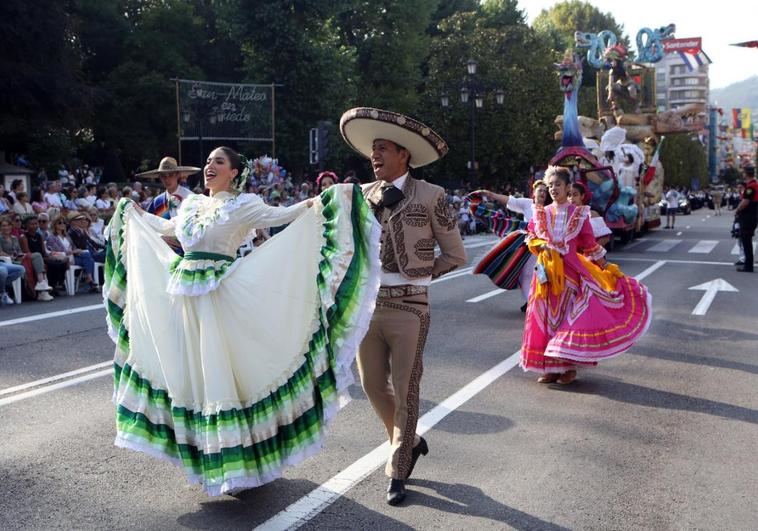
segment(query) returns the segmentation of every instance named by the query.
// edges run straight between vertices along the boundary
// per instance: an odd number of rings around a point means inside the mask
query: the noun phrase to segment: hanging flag
[[[751,126],[751,108],[741,108],[741,121],[743,129],[749,129]]]
[[[686,67],[690,72],[694,70],[693,61],[701,66],[711,64],[713,60],[702,50],[702,37],[694,38],[668,39],[662,41],[665,53],[677,53]]]
[[[758,48],[758,40],[754,40],[752,41],[746,41],[746,42],[731,44],[734,46],[746,47],[751,48]]]
[[[737,129],[738,130],[742,128],[741,123],[741,108],[733,108],[732,110],[733,124],[733,129]]]
[[[652,180],[655,176],[657,165],[659,160],[661,147],[665,138],[666,137],[661,137],[650,163],[647,168],[645,174],[643,178],[643,182],[646,187]]]

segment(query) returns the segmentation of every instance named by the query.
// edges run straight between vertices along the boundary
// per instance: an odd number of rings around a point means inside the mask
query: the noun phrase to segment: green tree
[[[441,34],[434,38],[430,52],[429,78],[424,88],[424,116],[447,140],[451,148],[449,154],[426,172],[441,182],[455,183],[467,179],[466,165],[470,157],[469,137],[471,108],[458,102],[466,59],[475,58],[480,66],[477,75],[487,90],[483,109],[475,111],[476,129],[476,155],[482,180],[490,184],[524,184],[530,166],[547,162],[555,148],[553,119],[560,111],[561,99],[551,61],[551,51],[542,37],[522,23],[510,24],[492,24],[493,20],[518,20],[500,13],[493,19],[488,12],[457,14],[440,23]],[[495,101],[495,91],[498,87],[505,91],[505,105],[499,108]],[[441,108],[439,95],[443,92],[449,92],[451,105],[448,109]],[[513,9],[516,3],[504,2],[507,9]]]
[[[699,179],[701,183],[706,183],[708,178],[707,157],[707,149],[701,143],[695,135],[687,134],[667,135],[661,149],[660,159],[664,167],[666,185],[678,187],[691,187],[693,180]]]
[[[577,30],[595,34],[604,30],[609,30],[615,33],[620,42],[629,49],[629,38],[625,35],[623,25],[616,22],[611,14],[603,12],[588,2],[577,0],[568,0],[555,4],[549,9],[543,9],[533,22],[533,28],[548,39],[552,48],[557,52],[555,58],[562,56],[565,50],[573,49],[575,45],[574,34]],[[579,95],[578,110],[580,115],[591,116],[597,116],[597,109],[596,70],[585,62],[583,73],[582,88]]]
[[[296,174],[311,170],[307,164],[309,129],[316,126],[319,120],[329,120],[335,123],[354,98],[356,85],[354,48],[342,40],[337,20],[341,13],[350,9],[350,3],[342,0],[325,0],[321,2],[303,2],[272,0],[238,0],[225,5],[223,18],[234,39],[240,43],[244,60],[242,74],[244,80],[253,83],[276,83],[280,85],[276,90],[276,128],[277,156],[284,167]],[[335,149],[343,143],[332,135],[330,142],[330,164],[334,162]],[[247,154],[260,155],[271,146],[249,146]]]
[[[56,137],[49,145],[51,149],[59,149],[59,160],[63,161],[70,153],[65,140],[79,128],[89,115],[90,87],[82,80],[79,43],[76,37],[74,20],[70,15],[72,1],[48,2],[30,2],[23,0],[5,0],[0,5],[0,71],[3,81],[0,91],[0,148],[12,151],[26,151],[33,136]]]

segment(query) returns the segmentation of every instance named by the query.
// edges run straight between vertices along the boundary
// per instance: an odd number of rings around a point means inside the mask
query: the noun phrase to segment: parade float
[[[642,28],[636,38],[637,52],[635,61],[631,62],[626,49],[609,30],[594,34],[577,31],[575,35],[576,50],[587,50],[586,63],[597,70],[597,118],[578,116],[577,103],[583,68],[583,59],[569,50],[562,62],[555,65],[560,77],[560,88],[564,95],[564,113],[555,119],[558,129],[554,138],[561,141],[561,146],[549,164],[570,167],[576,180],[585,185],[591,192],[590,206],[602,216],[615,235],[625,242],[636,234],[661,225],[658,204],[662,195],[664,171],[658,156],[664,135],[696,132],[704,127],[705,106],[695,104],[663,112],[657,112],[654,62],[660,61],[666,52],[664,43],[673,39],[676,26],[672,24],[656,29]]]

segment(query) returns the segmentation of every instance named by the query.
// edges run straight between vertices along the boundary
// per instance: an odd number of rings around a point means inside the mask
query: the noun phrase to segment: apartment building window
[[[658,72],[657,75],[656,80],[658,84],[665,84],[666,80],[666,73],[664,72]]]

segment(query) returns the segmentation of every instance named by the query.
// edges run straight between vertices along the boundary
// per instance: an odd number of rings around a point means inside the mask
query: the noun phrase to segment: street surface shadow
[[[279,479],[260,487],[243,491],[233,496],[226,496],[211,498],[199,504],[199,509],[185,514],[176,519],[178,524],[189,529],[218,530],[249,530],[261,524],[304,496],[320,486],[310,480],[296,479]],[[408,530],[413,529],[394,519],[365,507],[343,496],[334,506],[339,506],[341,514],[345,514],[349,522],[343,525],[333,522],[328,525],[329,529],[391,529]],[[332,520],[339,516],[332,510],[317,516],[311,521],[304,524],[300,529],[317,528],[324,528],[324,525],[314,525],[322,518],[327,517]],[[362,522],[358,528],[353,525],[358,521]]]
[[[694,355],[675,351],[651,348],[644,346],[628,352],[627,354],[677,362],[687,363],[695,365],[704,365],[719,368],[737,370],[754,374],[758,374],[758,366],[725,359],[706,356]]]
[[[450,433],[463,434],[491,434],[503,432],[511,428],[514,424],[509,418],[497,415],[457,410],[455,410],[434,426],[434,430]],[[420,411],[422,415],[434,408],[437,404],[427,400],[420,400]]]
[[[730,342],[743,340],[748,341],[753,341],[758,340],[758,334],[737,330],[730,329],[708,328],[683,322],[660,319],[655,318],[654,321],[656,332],[652,333],[663,336],[668,340],[682,340],[689,341],[701,339],[716,341],[726,341]]]
[[[408,494],[404,506],[411,507],[415,505],[427,507],[440,511],[456,514],[486,518],[496,522],[506,524],[518,530],[566,531],[567,528],[546,521],[503,504],[487,495],[479,488],[470,485],[459,483],[452,484],[423,479],[409,479],[408,484]],[[439,496],[430,495],[413,489],[414,486],[424,487],[435,491]]]
[[[581,379],[568,386],[551,385],[549,388],[569,393],[599,395],[614,401],[654,408],[677,410],[701,413],[723,418],[758,424],[758,411],[717,401],[699,398],[667,391],[663,391],[620,381],[611,379],[603,380]]]

